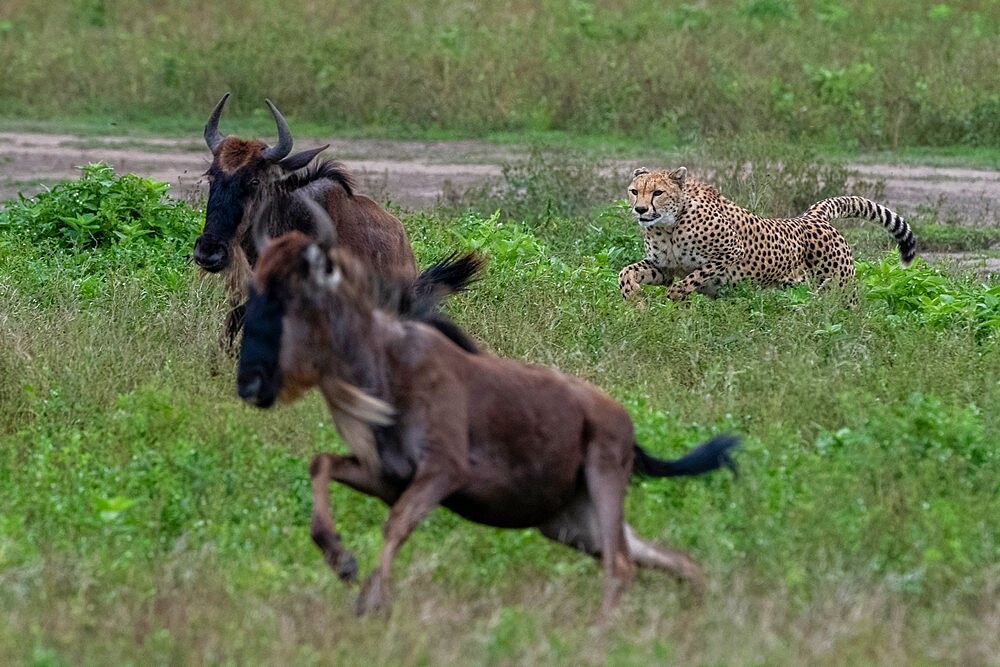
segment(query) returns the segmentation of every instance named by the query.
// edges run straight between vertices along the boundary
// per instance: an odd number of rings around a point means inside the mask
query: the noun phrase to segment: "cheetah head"
[[[683,187],[687,171],[684,166],[672,171],[651,171],[645,168],[636,169],[628,189],[628,197],[631,208],[641,228],[647,229],[655,225],[671,226],[675,224],[684,202]]]

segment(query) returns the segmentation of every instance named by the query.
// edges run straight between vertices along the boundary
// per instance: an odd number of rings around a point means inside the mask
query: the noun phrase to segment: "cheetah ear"
[[[650,173],[649,168],[641,167],[634,170],[632,174],[633,179],[641,175]]]
[[[680,185],[683,185],[686,178],[687,171],[686,167],[682,166],[677,169],[669,173],[668,175],[670,179],[676,182]]]

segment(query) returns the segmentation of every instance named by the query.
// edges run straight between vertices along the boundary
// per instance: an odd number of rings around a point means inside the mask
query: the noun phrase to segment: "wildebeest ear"
[[[641,167],[634,170],[632,174],[633,179],[641,175],[650,173],[649,168]]]
[[[284,158],[278,162],[279,166],[288,171],[294,171],[305,167],[314,157],[331,146],[328,144],[321,147],[300,152]]]
[[[324,290],[336,289],[342,279],[342,273],[339,267],[335,266],[331,260],[326,250],[314,243],[306,247],[303,257],[305,261],[307,273],[315,285]]]
[[[686,167],[682,166],[677,169],[673,171],[668,174],[669,178],[679,184],[683,185],[686,177],[687,171]]]

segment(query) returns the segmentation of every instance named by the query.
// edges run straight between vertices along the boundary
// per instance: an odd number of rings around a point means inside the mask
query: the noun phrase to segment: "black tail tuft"
[[[738,473],[736,466],[729,452],[740,444],[740,437],[733,435],[720,435],[696,447],[683,457],[673,460],[665,460],[654,457],[645,452],[638,444],[634,445],[635,457],[632,474],[651,477],[686,476],[697,475],[725,467],[731,470],[735,477]]]
[[[462,329],[445,316],[439,312],[438,308],[442,300],[451,294],[462,291],[474,282],[485,265],[485,260],[481,255],[473,252],[461,255],[453,253],[433,264],[423,271],[398,298],[398,312],[405,317],[424,322],[434,327],[461,348],[471,353],[478,353],[478,348]]]
[[[461,255],[453,253],[427,267],[418,277],[412,286],[411,314],[421,320],[429,316],[444,298],[451,294],[462,291],[478,278],[479,273],[485,265],[484,257],[474,252]]]

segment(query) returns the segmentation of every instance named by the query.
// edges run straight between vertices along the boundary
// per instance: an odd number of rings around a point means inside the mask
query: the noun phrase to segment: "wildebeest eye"
[[[260,179],[255,177],[250,180],[250,185],[254,187],[258,187],[260,183]]]
[[[664,192],[661,190],[657,190],[653,192],[653,197],[657,197],[663,194]]]
[[[637,195],[638,193],[637,189],[634,188],[629,190],[629,192],[633,195]]]

